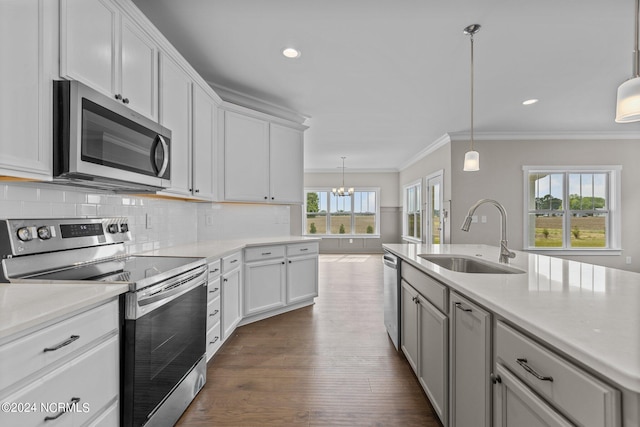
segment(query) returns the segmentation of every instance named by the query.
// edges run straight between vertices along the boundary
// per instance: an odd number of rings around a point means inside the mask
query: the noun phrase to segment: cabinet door
[[[287,267],[287,303],[291,304],[314,298],[318,296],[318,255],[303,257],[293,257],[288,260]]]
[[[161,55],[160,124],[171,130],[171,188],[165,191],[185,195],[191,195],[191,91],[192,81],[185,71],[170,58],[166,55]]]
[[[497,385],[497,395],[499,411],[497,418],[496,426],[505,427],[516,426],[539,427],[569,427],[574,425],[570,422],[540,398],[499,363],[496,370],[501,382]]]
[[[285,289],[285,274],[286,272],[284,260],[269,260],[269,261],[249,263],[245,264],[244,291],[244,311],[245,315],[251,315],[279,308],[285,306],[286,302]]]
[[[418,293],[406,282],[402,279],[401,286],[401,328],[402,332],[401,341],[401,348],[414,372],[417,374],[418,362],[418,312],[416,304]]]
[[[298,130],[276,124],[270,124],[270,139],[269,143],[270,151],[270,200],[279,203],[303,203],[303,132]]]
[[[450,425],[461,427],[468,426],[489,427],[491,418],[490,371],[491,360],[490,355],[491,348],[490,335],[490,314],[462,297],[452,292],[450,303],[450,320],[451,324],[450,349],[450,398],[451,414]]]
[[[226,340],[233,332],[240,321],[242,316],[242,298],[240,276],[240,270],[239,268],[223,275],[222,284],[222,328],[223,340]]]
[[[151,39],[135,24],[123,15],[121,21],[121,56],[120,93],[123,97],[123,101],[136,111],[154,120],[158,119],[158,49]]]
[[[418,378],[434,409],[444,425],[448,425],[447,421],[448,417],[448,318],[433,305],[423,297],[419,295],[419,353]]]
[[[216,106],[214,101],[199,85],[193,84],[193,149],[193,171],[192,175],[193,183],[193,195],[212,200],[214,199],[214,152],[215,136],[214,126],[216,115]]]
[[[3,34],[0,38],[0,50],[2,57],[0,64],[0,140],[0,174],[25,178],[45,179],[51,177],[52,159],[51,127],[52,85],[52,66],[47,67],[53,36],[52,25],[57,19],[57,6],[51,3],[34,0],[13,0],[0,2],[0,26]],[[39,71],[44,71],[42,77]]]
[[[224,199],[232,201],[269,201],[269,123],[265,121],[233,112],[226,111],[225,116],[225,135],[224,150],[225,178],[224,182],[225,192]]]
[[[109,95],[117,94],[120,83],[117,74],[119,67],[119,51],[117,43],[119,39],[118,19],[119,14],[114,5],[108,0],[62,0],[60,13],[61,17],[60,34],[60,73],[62,77],[80,81],[97,90]]]

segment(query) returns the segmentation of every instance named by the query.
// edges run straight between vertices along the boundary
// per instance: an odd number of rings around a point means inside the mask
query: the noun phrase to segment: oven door
[[[161,285],[164,291],[147,297],[152,299],[153,309],[134,319],[125,318],[123,356],[123,426],[143,426],[171,392],[192,369],[205,352],[206,330],[206,266],[205,273],[193,281],[174,286]],[[172,294],[167,296],[168,302],[158,305],[161,293]],[[183,286],[189,288],[186,292],[180,289]]]

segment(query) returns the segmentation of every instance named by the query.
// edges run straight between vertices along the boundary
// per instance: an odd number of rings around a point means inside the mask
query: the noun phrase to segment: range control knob
[[[120,231],[123,233],[127,233],[129,230],[128,223],[122,223],[120,226]]]
[[[33,235],[28,227],[22,227],[17,230],[17,235],[20,241],[30,241],[33,239]]]
[[[47,226],[42,226],[37,229],[37,231],[38,237],[43,240],[47,240],[51,238],[52,237],[50,228]]]
[[[114,234],[118,232],[119,230],[118,224],[114,223],[108,225],[107,230],[110,234]]]

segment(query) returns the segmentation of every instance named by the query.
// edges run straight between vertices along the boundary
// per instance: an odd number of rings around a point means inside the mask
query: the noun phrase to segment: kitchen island
[[[499,248],[483,245],[448,245],[384,244],[384,249],[400,257],[402,261],[446,286],[452,294],[459,294],[485,309],[493,316],[492,335],[497,336],[500,323],[514,328],[542,346],[621,392],[622,398],[622,421],[615,416],[611,418],[613,425],[637,426],[640,397],[640,274],[519,251],[508,265],[523,272],[514,274],[490,274],[455,272],[423,259],[419,254],[460,255],[498,264]],[[492,369],[496,367],[500,349],[499,345],[490,342],[488,346],[494,356],[490,356]],[[500,407],[493,412],[501,412]]]

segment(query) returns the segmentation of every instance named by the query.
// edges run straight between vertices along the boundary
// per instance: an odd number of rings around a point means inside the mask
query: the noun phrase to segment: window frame
[[[330,231],[331,217],[331,188],[323,187],[309,187],[304,189],[304,200],[302,208],[302,214],[303,234],[304,236],[328,238],[380,238],[380,187],[354,187],[354,195],[350,196],[351,200],[350,217],[350,227],[351,233],[339,234],[326,233],[322,234],[317,233],[313,234],[309,233],[306,226],[307,220],[307,193],[315,192],[316,193],[327,193],[327,211],[325,216],[326,230]],[[355,214],[354,210],[355,206],[355,193],[359,192],[375,192],[376,201],[375,212],[375,228],[373,234],[359,233],[355,233]]]
[[[423,196],[422,179],[419,179],[403,186],[403,200],[402,223],[402,239],[409,242],[416,243],[421,243],[424,235],[424,222],[422,205],[423,201],[422,202]],[[416,188],[415,194],[419,197],[416,203],[417,210],[409,212],[409,189]],[[414,221],[414,236],[410,236],[408,233],[409,224],[408,223],[408,216],[410,213],[419,214],[419,221]],[[419,226],[420,236],[415,237],[416,227]]]
[[[622,251],[621,244],[621,165],[550,166],[524,165],[523,170],[523,251],[546,253],[556,255],[620,255]],[[607,179],[606,191],[608,208],[603,211],[607,216],[606,226],[607,234],[606,247],[583,247],[571,248],[570,243],[571,231],[570,227],[571,215],[580,210],[573,210],[570,205],[569,174],[589,174],[591,173],[607,173]],[[563,174],[562,210],[556,211],[563,216],[563,247],[534,247],[535,242],[530,242],[529,214],[536,213],[537,209],[530,209],[530,191],[529,176],[536,173]],[[593,213],[594,209],[581,211]]]

